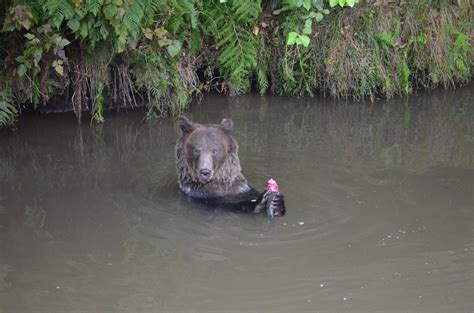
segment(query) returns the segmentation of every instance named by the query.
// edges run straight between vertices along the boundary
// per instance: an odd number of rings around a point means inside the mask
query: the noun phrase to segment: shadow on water
[[[242,214],[220,208],[206,208],[185,198],[178,192],[174,166],[174,145],[179,131],[172,120],[161,120],[155,123],[142,123],[142,114],[110,115],[102,127],[77,126],[71,115],[24,118],[15,133],[1,132],[0,142],[0,312],[382,312],[467,312],[472,310],[473,223],[474,143],[474,111],[472,85],[453,91],[442,91],[381,103],[358,104],[322,99],[301,99],[246,97],[231,99],[215,96],[205,96],[203,103],[192,107],[188,114],[194,121],[215,123],[228,116],[234,120],[244,174],[255,187],[261,189],[269,177],[277,179],[286,197],[288,213],[283,219],[268,220],[264,215]]]

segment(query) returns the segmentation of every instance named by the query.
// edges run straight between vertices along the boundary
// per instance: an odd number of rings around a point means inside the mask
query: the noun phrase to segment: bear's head
[[[203,184],[207,184],[211,182],[215,179],[221,179],[235,170],[240,171],[240,166],[237,155],[238,146],[232,135],[233,123],[231,119],[223,119],[220,124],[211,124],[205,125],[193,123],[186,117],[181,117],[178,122],[182,135],[179,144],[181,151],[178,151],[178,158],[185,162],[188,174],[192,176],[191,180]],[[232,169],[228,168],[230,163],[233,163]]]

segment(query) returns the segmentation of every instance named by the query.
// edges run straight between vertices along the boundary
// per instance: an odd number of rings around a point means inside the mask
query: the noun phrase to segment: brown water
[[[1,132],[0,142],[0,312],[75,312],[453,312],[472,312],[474,271],[474,93],[472,85],[453,91],[439,91],[392,101],[369,104],[313,99],[262,98],[253,96],[231,99],[207,95],[201,104],[193,106],[188,115],[197,122],[218,122],[225,116],[234,120],[244,174],[255,187],[261,188],[270,176],[278,180],[287,200],[287,217],[271,220],[262,215],[243,214],[222,209],[208,209],[189,201],[178,192],[174,166],[174,144],[179,132],[171,119],[143,124],[141,113],[109,115],[103,127],[77,126],[72,114],[23,118],[16,133]]]

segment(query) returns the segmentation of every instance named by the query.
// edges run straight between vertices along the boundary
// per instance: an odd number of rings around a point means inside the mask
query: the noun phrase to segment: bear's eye
[[[195,148],[194,151],[195,154],[199,154],[201,150],[197,148]]]
[[[214,149],[213,151],[212,149],[212,152],[215,156],[217,154],[218,150]]]

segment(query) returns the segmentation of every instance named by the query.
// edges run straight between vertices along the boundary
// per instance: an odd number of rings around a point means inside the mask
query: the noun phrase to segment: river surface
[[[246,214],[221,208],[208,208],[190,201],[178,192],[174,163],[174,145],[179,133],[174,119],[144,122],[142,113],[108,114],[104,126],[77,125],[72,113],[22,118],[15,132],[0,132],[0,313],[42,312],[46,313],[197,312],[464,312],[473,312],[474,248],[474,89],[472,85],[455,90],[441,90],[389,101],[358,103],[317,98],[297,99],[251,96],[230,99],[210,94],[186,113],[193,121],[217,123],[226,116],[233,119],[244,174],[254,187],[262,189],[267,179],[276,178],[286,198],[287,216],[271,220],[263,215]]]

